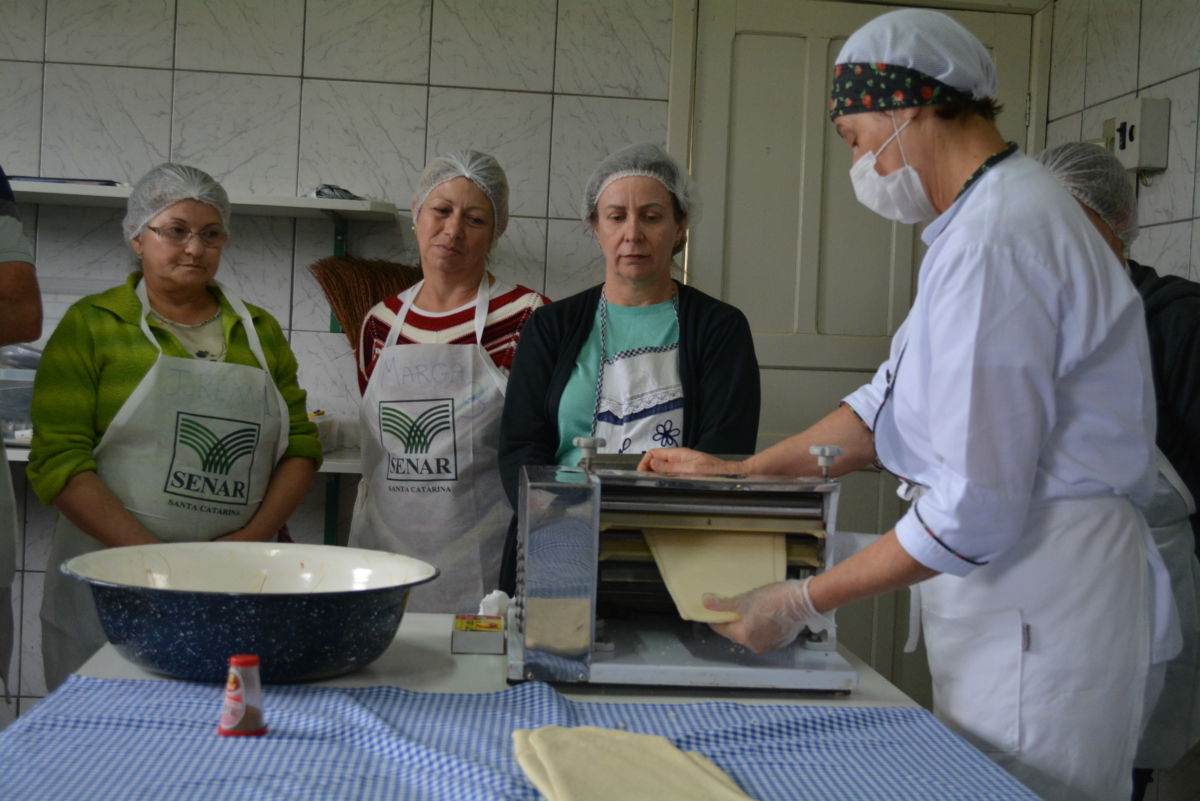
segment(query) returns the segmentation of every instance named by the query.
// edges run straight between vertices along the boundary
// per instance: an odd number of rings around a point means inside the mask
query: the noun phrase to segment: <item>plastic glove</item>
[[[705,596],[703,600],[706,608],[719,611],[732,611],[741,615],[741,619],[735,622],[710,624],[717,633],[758,653],[781,648],[792,642],[806,627],[815,633],[833,628],[833,621],[814,609],[808,587],[811,577],[800,580],[790,580],[766,585],[732,598],[723,598],[712,595]]]

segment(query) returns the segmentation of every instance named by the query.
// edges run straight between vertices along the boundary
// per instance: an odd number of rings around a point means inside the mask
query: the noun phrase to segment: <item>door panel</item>
[[[919,243],[913,227],[886,221],[857,204],[848,176],[850,154],[834,133],[825,109],[833,61],[847,34],[889,8],[885,6],[812,0],[703,0],[700,4],[691,168],[700,190],[701,216],[693,228],[688,256],[688,282],[753,313],[751,317],[760,363],[766,368],[873,370],[886,356],[890,337],[902,321],[913,295]],[[1029,72],[1030,22],[1027,16],[976,12],[952,13],[991,49],[1001,75],[1001,100],[1010,110],[999,120],[1005,136],[1024,142],[1024,106]]]

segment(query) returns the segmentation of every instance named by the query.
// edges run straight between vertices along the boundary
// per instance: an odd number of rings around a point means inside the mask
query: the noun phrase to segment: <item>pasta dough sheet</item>
[[[679,750],[672,742],[660,736],[587,726],[574,728],[548,726],[533,730],[513,730],[514,755],[528,778],[549,801],[606,801],[610,799],[653,799],[657,801],[751,801],[731,778],[701,753]]]
[[[525,601],[527,612],[525,624],[525,645],[529,648],[569,656],[578,655],[588,652],[591,642],[592,608],[590,599],[569,598],[555,599],[527,597]]]
[[[769,533],[737,533],[646,529],[643,533],[678,611],[682,619],[709,623],[732,622],[741,618],[737,613],[710,610],[704,607],[702,597],[709,593],[729,597],[786,578],[787,555],[785,534]]]

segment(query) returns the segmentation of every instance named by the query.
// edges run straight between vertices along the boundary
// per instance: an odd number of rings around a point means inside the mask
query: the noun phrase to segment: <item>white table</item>
[[[506,656],[499,655],[454,654],[450,652],[451,615],[409,613],[404,616],[396,638],[384,655],[363,670],[315,684],[327,686],[354,687],[386,685],[427,692],[482,693],[506,689]],[[571,700],[625,702],[691,702],[721,700],[752,704],[776,704],[914,707],[916,703],[860,659],[848,651],[839,649],[858,673],[859,688],[848,695],[815,692],[736,690],[714,688],[710,690],[578,685],[557,685],[558,691]],[[114,679],[160,679],[165,678],[132,664],[107,643],[77,671],[84,676]]]

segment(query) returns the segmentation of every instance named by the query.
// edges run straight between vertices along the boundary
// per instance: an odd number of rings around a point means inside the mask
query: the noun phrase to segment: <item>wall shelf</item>
[[[234,214],[307,218],[339,217],[346,220],[391,221],[396,219],[397,209],[393,203],[373,200],[347,200],[327,198],[283,197],[258,196],[245,193],[230,193],[230,200]],[[41,204],[120,208],[124,208],[131,190],[129,186],[106,186],[83,184],[64,184],[35,181],[12,180],[11,185],[18,202]]]

